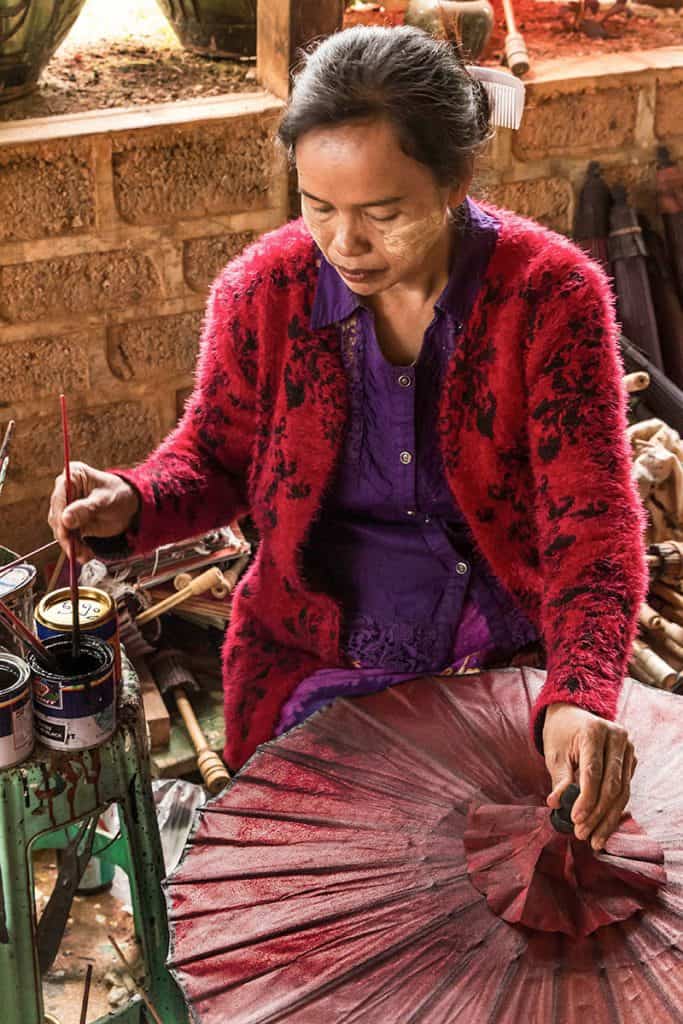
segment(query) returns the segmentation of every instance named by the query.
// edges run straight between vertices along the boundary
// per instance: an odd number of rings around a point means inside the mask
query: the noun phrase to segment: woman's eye
[[[369,215],[371,220],[378,223],[385,223],[393,221],[397,219],[399,213],[393,213],[393,214],[386,216],[381,217]]]
[[[311,207],[312,211],[318,214],[325,215],[331,212],[331,207]]]

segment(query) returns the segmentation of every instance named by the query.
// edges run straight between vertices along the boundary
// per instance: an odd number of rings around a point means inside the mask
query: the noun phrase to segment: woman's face
[[[408,156],[401,149],[395,129],[384,119],[313,129],[301,137],[296,146],[296,161],[304,221],[327,261],[333,265],[354,292],[368,296],[384,292],[398,284],[409,284],[423,277],[426,271],[438,273],[448,268],[448,208],[457,206],[465,197],[470,180],[454,189],[439,186],[429,168]]]

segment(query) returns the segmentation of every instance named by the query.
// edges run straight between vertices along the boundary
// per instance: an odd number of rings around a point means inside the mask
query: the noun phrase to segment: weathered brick
[[[84,411],[70,410],[71,458],[82,460],[96,466],[129,465],[143,458],[159,441],[159,428],[157,414],[151,409],[137,401],[126,401]],[[13,448],[12,477],[17,484],[26,484],[36,477],[55,475],[60,471],[63,458],[60,422],[56,399],[55,411],[47,416],[19,422]]]
[[[161,283],[158,272],[149,256],[141,252],[128,250],[120,250],[86,254],[29,263],[0,266],[0,317],[13,322],[27,322],[55,316],[97,312],[135,305],[160,293]]]
[[[192,289],[199,292],[205,292],[221,269],[255,237],[255,233],[251,231],[244,231],[224,235],[192,239],[184,242],[183,264],[185,280]]]
[[[33,400],[43,396],[86,389],[89,384],[88,361],[88,336],[85,332],[62,336],[48,336],[15,342],[0,349],[0,358],[2,362],[2,396],[0,400],[0,407]]]
[[[622,147],[633,144],[637,110],[638,88],[633,86],[563,93],[532,92],[519,132],[515,133],[513,147],[516,157],[525,161],[543,159],[549,156],[567,156],[615,151]]]
[[[218,124],[148,133],[143,140],[138,135],[114,139],[113,166],[115,199],[120,215],[131,223],[141,224],[172,220],[180,216],[198,216],[213,213],[262,209],[268,206],[269,192],[274,182],[278,161],[274,141],[274,118],[271,113],[230,118]]]
[[[186,404],[193,390],[191,387],[178,389],[176,392],[176,414],[177,420],[181,419],[184,413]]]
[[[25,147],[0,149],[0,242],[23,241],[81,232],[91,227],[95,221],[95,183],[88,145],[82,142],[62,142],[29,149]]]
[[[481,196],[493,204],[531,218],[559,232],[567,233],[570,229],[573,192],[569,181],[563,178],[548,178],[493,185],[484,188]]]
[[[674,76],[670,72],[665,79],[658,81],[655,114],[655,133],[660,138],[677,135],[683,137],[683,73],[679,73]]]
[[[123,381],[138,377],[148,377],[156,373],[192,370],[195,364],[202,319],[201,311],[128,322],[110,328],[108,338],[108,360],[112,372]]]
[[[48,485],[44,495],[9,504],[2,503],[2,545],[22,554],[31,551],[52,539],[52,532],[47,522],[50,489]]]

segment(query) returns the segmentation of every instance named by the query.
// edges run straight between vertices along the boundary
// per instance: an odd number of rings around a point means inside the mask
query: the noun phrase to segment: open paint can
[[[33,623],[34,589],[37,572],[36,567],[28,563],[21,563],[3,572],[0,564],[0,597],[27,627],[31,630]],[[14,635],[0,626],[0,643],[22,658],[26,652],[24,646]]]
[[[115,678],[117,683],[121,684],[121,658],[118,619],[115,604],[111,596],[104,591],[96,588],[79,586],[79,623],[81,635],[93,636],[107,642],[112,648],[114,655]],[[73,612],[70,588],[60,588],[45,595],[40,601],[35,612],[35,627],[38,637],[44,642],[50,638],[71,636],[73,620]]]
[[[71,639],[61,637],[44,641],[45,645],[56,661],[56,668],[48,667],[30,652],[28,658],[33,674],[34,719],[36,735],[47,748],[63,751],[76,751],[95,747],[106,741],[113,733],[116,723],[116,688],[114,674],[114,655],[111,647],[107,642],[91,636],[81,636],[79,658],[73,659]]]
[[[24,660],[12,654],[0,652],[0,769],[9,768],[25,760],[32,752],[34,745],[33,708],[31,686],[31,673],[29,667]]]

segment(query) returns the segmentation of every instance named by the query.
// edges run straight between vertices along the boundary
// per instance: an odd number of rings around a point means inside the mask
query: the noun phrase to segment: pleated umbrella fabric
[[[543,808],[550,786],[545,767],[529,738],[529,711],[545,677],[539,670],[509,669],[472,676],[415,680],[380,694],[336,703],[278,739],[261,747],[226,792],[205,806],[182,862],[166,885],[173,944],[169,963],[200,1024],[511,1024],[673,1024],[683,1019],[683,705],[678,697],[626,680],[619,713],[635,741],[640,763],[634,779],[631,809],[639,829],[661,850],[666,881],[633,915],[580,937],[533,929],[501,919],[469,877],[464,835],[477,821],[477,809],[497,805]]]

